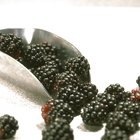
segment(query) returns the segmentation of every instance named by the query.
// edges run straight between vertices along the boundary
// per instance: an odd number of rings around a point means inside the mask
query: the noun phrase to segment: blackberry
[[[16,133],[17,129],[18,131],[19,125],[18,127],[18,122],[14,117],[7,114],[6,114],[0,117],[0,139],[5,139],[13,137]]]
[[[120,101],[132,101],[133,97],[132,93],[128,91],[124,91],[126,92],[123,92],[122,97]]]
[[[117,101],[115,97],[115,95],[105,94],[107,93],[101,93],[103,94],[98,94],[96,98],[96,102],[97,101],[102,104],[103,104],[106,109],[107,113],[115,110],[115,109],[117,105]]]
[[[124,90],[124,86],[123,88],[120,84],[116,83],[117,84],[110,84],[105,90],[105,92],[109,93],[118,92],[123,92]]]
[[[45,65],[51,65],[58,70],[59,73],[63,71],[62,69],[62,65],[61,60],[56,57],[56,55],[47,55],[47,57],[45,59]]]
[[[104,92],[106,92],[108,94],[114,94],[117,100],[120,101],[121,100],[123,95],[125,91],[124,90],[124,86],[123,88],[120,84],[116,83],[117,84],[111,84],[106,88]]]
[[[140,90],[138,86],[137,88],[133,89],[132,89],[131,93],[132,95],[132,100],[135,101],[140,102]]]
[[[117,106],[115,110],[118,111],[122,111],[126,114],[131,118],[137,121],[140,121],[140,107],[138,102],[128,101],[123,101],[125,102],[120,102]]]
[[[57,57],[57,50],[56,46],[53,45],[47,42],[45,42],[39,45],[43,48],[43,49],[48,57],[48,55],[56,55]]]
[[[87,104],[87,105],[82,108],[81,112],[81,116],[84,123],[84,124],[92,126],[96,125],[98,126],[102,126],[103,122],[104,123],[106,116],[107,118],[107,113],[106,108],[103,104],[96,101],[91,101],[91,102]]]
[[[140,76],[138,76],[136,82],[140,88]]]
[[[129,136],[127,135],[125,131],[119,129],[121,128],[118,127],[116,127],[111,130],[106,129],[105,132],[106,133],[102,136],[101,140],[129,140]]]
[[[16,59],[21,56],[23,55],[23,40],[19,37],[16,36],[12,34],[6,34],[0,33],[0,51],[1,51],[7,54]]]
[[[79,83],[80,83],[80,81],[76,73],[72,71],[67,71],[60,73],[56,74],[54,83],[53,88],[54,92],[58,92],[60,89],[61,88],[68,85],[72,85],[73,87],[77,88]]]
[[[80,83],[78,87],[78,90],[79,92],[84,94],[85,104],[90,102],[92,99],[92,98],[96,96],[98,92],[98,90],[96,86],[97,85],[95,85],[91,83]]]
[[[80,113],[81,108],[83,107],[85,98],[84,97],[83,93],[78,92],[73,86],[69,85],[68,86],[62,87],[56,96],[57,99],[61,99],[65,102],[68,103],[75,113],[75,115],[79,115]]]
[[[110,130],[115,129],[113,128],[118,127],[122,130],[126,131],[127,134],[130,135],[135,133],[139,128],[138,123],[130,118],[129,117],[128,115],[123,112],[119,111],[114,111],[116,112],[111,112],[108,117],[107,123],[106,124],[106,128]]]
[[[69,123],[73,120],[74,114],[74,113],[70,106],[66,103],[65,104],[63,100],[52,99],[50,100],[46,103],[46,104],[42,106],[41,110],[42,114],[42,116],[46,124],[46,125],[50,125],[55,119],[59,118],[64,119]]]
[[[46,64],[48,65],[44,65],[39,67],[35,69],[31,69],[33,74],[38,78],[38,79],[44,86],[49,92],[51,95],[51,89],[53,85],[55,79],[55,75],[58,73],[58,69],[56,69],[56,68],[53,64],[52,62],[48,63],[51,65]]]
[[[61,119],[59,119],[55,120],[48,128],[43,129],[42,134],[42,140],[74,140],[74,138],[73,131],[70,126],[65,120]]]
[[[44,48],[43,48],[38,44],[31,44],[29,48],[24,52],[24,55],[23,59],[24,63],[27,68],[33,67],[37,67],[41,66],[45,64],[45,54],[46,56],[45,52]]]
[[[74,71],[81,79],[81,80],[85,81],[87,78],[88,76],[89,78],[89,74],[90,66],[88,60],[83,56],[78,56],[74,58],[69,58],[65,63],[65,67],[64,68],[65,70]]]

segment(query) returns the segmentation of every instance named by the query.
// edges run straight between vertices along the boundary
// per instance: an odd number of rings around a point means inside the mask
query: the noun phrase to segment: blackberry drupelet
[[[76,73],[72,71],[67,71],[60,73],[56,74],[54,83],[53,88],[54,92],[58,92],[60,89],[61,88],[68,85],[72,85],[73,87],[77,88],[79,83],[80,83],[80,81]]]
[[[64,103],[65,102],[68,103],[72,109],[75,113],[75,115],[79,115],[80,113],[81,108],[83,107],[85,98],[84,97],[83,93],[78,92],[73,86],[69,85],[66,86],[61,88],[57,94],[56,97],[58,99],[62,99]]]
[[[86,77],[88,77],[89,73],[90,67],[88,60],[83,56],[78,56],[74,58],[69,58],[65,63],[64,69],[66,70],[73,71],[79,76],[81,80],[85,81]]]
[[[102,136],[101,140],[129,140],[129,137],[124,130],[120,130],[120,128],[118,127],[116,127],[111,130],[106,129],[105,132],[106,133]]]
[[[79,92],[84,94],[84,100],[85,98],[84,102],[85,101],[84,105],[85,104],[89,103],[92,99],[92,98],[96,96],[98,92],[98,90],[96,86],[97,85],[95,85],[91,83],[80,83],[78,87],[78,90]]]
[[[54,120],[58,118],[64,119],[68,122],[66,123],[70,123],[73,119],[74,115],[74,113],[70,106],[66,103],[65,104],[63,100],[52,99],[50,100],[46,103],[46,104],[42,106],[41,110],[42,114],[42,116],[46,124],[46,125],[50,125]]]
[[[55,79],[55,75],[58,73],[58,69],[55,69],[57,68],[53,65],[54,64],[50,62],[50,65],[47,64],[46,66],[46,64],[42,66],[35,69],[31,69],[33,74],[38,78],[38,79],[44,86],[48,91],[50,91],[49,93],[51,94],[51,90]]]
[[[23,55],[23,40],[19,37],[18,37],[13,34],[6,34],[0,33],[0,51],[1,51],[7,54],[16,59],[21,56]]]
[[[133,119],[138,122],[140,121],[140,107],[138,102],[130,101],[123,101],[125,102],[120,102],[117,106],[115,110],[118,111],[122,111],[126,114],[132,119]]]
[[[18,127],[18,122],[14,117],[7,114],[6,114],[0,117],[0,139],[5,139],[13,137],[16,133],[17,129],[18,131],[19,125]]]
[[[42,140],[74,140],[74,138],[73,131],[70,126],[65,120],[61,119],[59,119],[55,120],[48,128],[43,129],[42,134]]]
[[[135,133],[139,128],[138,123],[132,119],[131,118],[130,119],[128,115],[123,112],[119,111],[114,111],[116,112],[110,112],[110,115],[109,113],[106,125],[106,128],[110,130],[115,129],[113,128],[118,127],[122,130],[126,131],[127,134],[130,135]]]
[[[91,102],[87,104],[87,105],[82,108],[81,112],[81,116],[84,123],[84,124],[92,126],[96,125],[98,126],[102,126],[102,125],[104,122],[107,116],[106,106],[105,108],[104,104],[100,103],[96,101],[91,101]]]

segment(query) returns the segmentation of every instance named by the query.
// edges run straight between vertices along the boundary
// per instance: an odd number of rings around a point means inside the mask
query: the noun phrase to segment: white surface
[[[53,6],[56,5],[63,6],[61,5],[66,6],[140,6],[140,1],[138,0],[1,0],[0,3],[2,4],[17,3],[23,4],[26,3],[34,4],[37,3],[40,5],[41,4],[45,4]]]
[[[54,8],[48,6],[47,3],[38,5],[36,3],[33,5],[19,4],[13,3],[15,4],[0,7],[0,28],[17,27],[37,28],[41,28],[52,32],[64,38],[70,42],[78,48],[84,56],[88,59],[91,66],[91,75],[92,81],[98,88],[100,92],[103,92],[106,87],[107,86],[112,83],[119,83],[124,86],[126,90],[130,90],[138,85],[135,82],[140,73],[140,60],[139,62],[140,55],[139,51],[140,45],[140,19],[139,21],[140,13],[140,9],[136,8],[108,8],[98,7],[86,8],[88,7],[76,8],[60,7],[54,6]],[[87,132],[84,136],[79,133],[76,137],[80,137],[81,140],[85,140]],[[94,134],[95,139],[97,140],[100,138]]]

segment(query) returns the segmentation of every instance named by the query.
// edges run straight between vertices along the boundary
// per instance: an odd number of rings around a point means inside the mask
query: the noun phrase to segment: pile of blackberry
[[[82,119],[84,124],[88,126],[103,126],[105,123],[105,132],[101,139],[104,140],[129,140],[131,135],[132,135],[139,130],[138,124],[140,120],[140,75],[135,82],[138,84],[138,89],[130,91],[125,91],[124,87],[117,83],[115,84],[111,84],[107,87],[105,89],[103,93],[98,93],[97,86],[90,82],[89,73],[90,65],[87,59],[82,55],[64,60],[60,59],[60,55],[57,47],[45,42],[38,44],[31,44],[25,47],[22,39],[12,34],[4,34],[0,33],[0,51],[3,51],[17,60],[30,70],[38,79],[44,86],[49,93],[53,98],[43,105],[41,109],[42,116],[45,122],[45,128],[42,132],[42,140],[73,140],[74,138],[72,129],[70,127],[71,122],[75,116],[80,115]],[[0,138],[9,138],[15,135],[18,125],[17,121],[7,115],[0,117]]]

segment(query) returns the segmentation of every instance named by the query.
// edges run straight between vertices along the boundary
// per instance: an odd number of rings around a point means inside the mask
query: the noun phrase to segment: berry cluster
[[[23,48],[24,50],[23,45],[23,40],[19,37],[18,37],[13,34],[6,34],[0,33],[0,51],[1,51],[7,54],[16,59],[17,59],[23,55]]]
[[[90,82],[89,74],[90,66],[87,59],[82,55],[72,58],[66,57],[66,60],[62,60],[60,51],[57,47],[52,45],[47,42],[38,44],[31,44],[23,48],[23,43],[22,39],[12,34],[4,34],[0,33],[0,50],[8,54],[17,60],[30,70],[38,79],[44,86],[49,93],[53,98],[42,105],[41,112],[42,117],[45,123],[45,128],[42,132],[42,140],[73,140],[74,138],[72,129],[70,127],[71,122],[75,116],[80,115],[82,119],[85,126],[103,126],[105,123],[105,132],[101,139],[104,140],[129,140],[131,135],[132,135],[139,130],[140,114],[140,75],[135,82],[138,84],[138,88],[134,89],[130,92],[125,90],[119,83],[111,84],[105,89],[103,93],[98,93],[98,89],[94,84]],[[18,128],[18,125],[16,120],[7,115],[0,117],[0,138],[9,138],[13,136]]]

